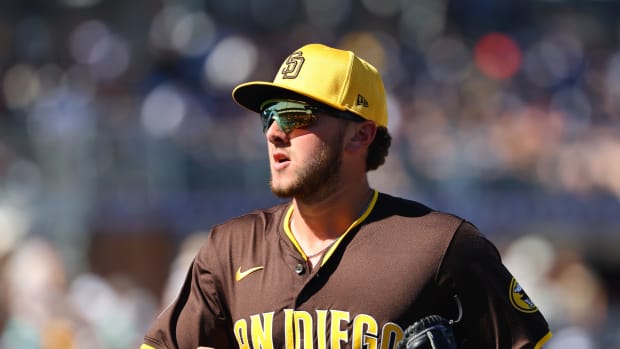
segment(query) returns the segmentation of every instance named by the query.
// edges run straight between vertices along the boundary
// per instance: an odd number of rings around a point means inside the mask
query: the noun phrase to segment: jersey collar
[[[325,253],[324,257],[322,259],[321,266],[323,266],[336,249],[340,243],[348,234],[354,228],[362,223],[371,213],[376,203],[379,192],[373,189],[373,195],[370,202],[362,214],[355,220],[351,224],[345,231],[333,244]],[[305,260],[307,260],[307,257],[303,250],[294,236],[290,228],[290,221],[294,208],[292,202],[285,215],[283,222],[283,229],[289,239]]]

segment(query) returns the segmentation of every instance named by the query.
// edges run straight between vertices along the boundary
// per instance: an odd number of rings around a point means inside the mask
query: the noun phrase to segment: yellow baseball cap
[[[314,43],[303,46],[295,51],[285,59],[272,82],[256,81],[240,84],[233,89],[232,96],[237,103],[250,110],[260,112],[261,105],[264,101],[272,99],[292,99],[313,100],[341,111],[349,111],[360,116],[365,119],[374,121],[377,125],[387,127],[388,118],[385,91],[381,77],[376,68],[350,51],[342,50]]]

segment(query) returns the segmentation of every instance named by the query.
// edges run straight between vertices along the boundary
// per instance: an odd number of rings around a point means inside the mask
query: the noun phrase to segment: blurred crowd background
[[[175,294],[191,258],[212,225],[248,211],[278,203],[269,191],[265,140],[257,117],[233,103],[229,93],[236,84],[250,80],[272,80],[283,59],[294,49],[313,41],[353,50],[381,70],[388,94],[392,145],[386,165],[370,175],[372,187],[463,216],[473,222],[498,246],[506,263],[550,322],[554,335],[547,347],[554,349],[620,348],[620,2],[612,0],[135,0],[8,0],[0,2],[0,349],[137,348],[150,321]]]

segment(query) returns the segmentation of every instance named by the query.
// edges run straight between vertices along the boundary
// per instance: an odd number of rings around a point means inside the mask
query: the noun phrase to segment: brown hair
[[[388,151],[391,144],[391,137],[386,127],[378,126],[375,137],[373,141],[368,148],[368,152],[366,160],[366,171],[374,170],[385,163],[385,159],[388,154]]]

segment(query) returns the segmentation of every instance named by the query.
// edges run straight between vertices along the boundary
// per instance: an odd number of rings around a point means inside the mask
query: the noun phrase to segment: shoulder
[[[459,255],[459,258],[465,258],[471,260],[477,260],[487,258],[500,259],[500,255],[495,245],[472,223],[468,221],[464,221],[459,227],[456,232],[450,247],[453,254]]]
[[[202,263],[210,263],[214,265],[219,264],[219,261],[236,260],[241,260],[248,257],[247,251],[265,250],[277,242],[282,220],[290,204],[285,203],[265,209],[259,209],[237,217],[232,218],[226,221],[212,227],[207,236],[204,244],[200,247],[197,258]]]
[[[419,202],[412,200],[393,196],[384,193],[380,193],[375,207],[369,219],[375,221],[395,227],[402,227],[404,230],[437,234],[443,233],[451,236],[459,227],[464,221],[464,219],[453,214],[439,211]]]
[[[251,230],[265,230],[279,223],[286,213],[286,209],[290,206],[290,203],[285,203],[268,208],[258,209],[240,216],[234,217],[224,222],[214,225],[210,233],[221,234],[237,233]]]
[[[437,256],[441,256],[448,247],[464,220],[455,215],[438,211],[418,202],[381,193],[371,213],[363,224],[359,235],[359,239],[367,239],[374,242],[375,246],[382,246],[392,251],[408,250],[412,248],[422,251],[433,251]]]
[[[282,220],[290,203],[283,203],[272,207],[263,209],[258,209],[240,216],[235,217],[212,227],[209,233],[211,240],[217,240],[235,238],[236,235],[242,238],[246,238],[250,235],[255,234],[264,234],[273,231],[277,231],[278,227]]]

